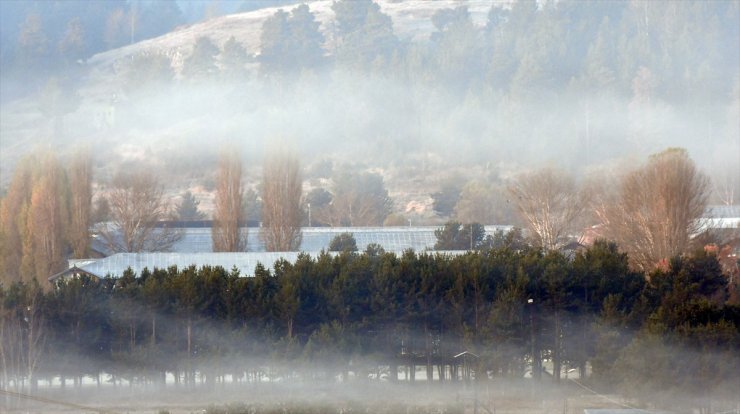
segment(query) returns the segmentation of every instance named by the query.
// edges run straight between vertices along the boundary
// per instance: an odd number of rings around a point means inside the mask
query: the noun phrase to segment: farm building
[[[432,251],[437,240],[434,232],[440,228],[436,226],[381,227],[302,227],[302,241],[299,252],[266,252],[264,242],[260,238],[260,227],[246,227],[241,230],[247,239],[247,252],[233,253],[214,253],[213,247],[210,222],[186,222],[169,228],[179,232],[179,238],[166,252],[118,253],[112,250],[99,234],[93,235],[92,248],[98,258],[70,260],[68,269],[49,277],[50,281],[72,276],[85,274],[92,277],[102,278],[108,275],[115,277],[120,276],[128,267],[138,274],[145,268],[151,270],[155,268],[164,269],[174,266],[179,268],[209,266],[220,266],[228,270],[235,268],[239,270],[240,275],[252,276],[258,263],[270,271],[275,262],[283,259],[294,263],[302,252],[306,252],[314,258],[327,251],[332,240],[337,236],[344,233],[351,233],[356,241],[358,251],[363,251],[371,244],[378,244],[387,252],[392,252],[400,256],[405,251],[451,254],[461,254],[465,251],[445,252]],[[485,226],[486,235],[493,235],[498,231],[508,231],[512,226]]]
[[[364,251],[369,244],[378,244],[387,251],[403,251],[409,249],[416,251],[432,250],[437,240],[434,233],[440,226],[404,226],[401,227],[302,227],[302,241],[299,250],[309,252],[318,252],[322,250],[328,250],[331,240],[338,235],[344,233],[353,233],[359,251]],[[173,244],[169,251],[175,253],[208,253],[213,251],[211,227],[187,227],[175,228],[180,234],[180,239]],[[241,230],[247,239],[247,252],[265,252],[265,246],[260,237],[260,227],[248,227]],[[114,253],[99,235],[94,235],[91,247],[101,256],[108,256]],[[485,226],[486,235],[492,235],[498,230],[508,231],[512,226]]]
[[[583,414],[671,414],[664,411],[657,411],[642,409],[625,409],[623,408],[619,409],[615,409],[585,409]]]
[[[119,253],[103,258],[70,261],[70,268],[49,277],[50,283],[62,278],[85,275],[95,278],[103,278],[107,276],[119,277],[129,268],[138,275],[145,269],[167,269],[174,266],[181,270],[191,266],[201,267],[206,266],[220,266],[227,270],[238,269],[240,276],[253,276],[258,265],[262,265],[266,270],[272,271],[274,265],[277,261],[284,260],[293,263],[303,254],[316,258],[323,254],[334,256],[340,253],[334,252],[316,252],[312,253],[298,252],[244,252],[236,253]],[[456,255],[467,253],[464,251],[429,251],[430,254]],[[402,255],[403,251],[393,251],[397,255]]]
[[[717,229],[736,229],[740,228],[740,205],[714,205],[708,207],[704,215],[704,219],[706,222],[705,226],[708,228]]]

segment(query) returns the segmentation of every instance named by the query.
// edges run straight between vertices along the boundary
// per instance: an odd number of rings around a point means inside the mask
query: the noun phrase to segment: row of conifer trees
[[[505,247],[453,256],[408,252],[400,257],[380,250],[335,255],[302,256],[294,263],[279,260],[271,271],[259,265],[253,277],[240,277],[238,271],[217,267],[156,269],[99,280],[84,277],[63,281],[47,292],[33,284],[16,283],[0,289],[0,358],[3,388],[32,387],[51,378],[100,378],[103,373],[133,382],[160,383],[165,376],[190,385],[198,378],[212,384],[228,376],[241,381],[293,376],[332,379],[351,371],[358,380],[388,369],[402,355],[453,355],[466,349],[480,356],[474,375],[479,380],[502,377],[518,378],[547,359],[548,371],[557,382],[560,372],[578,368],[595,385],[615,385],[646,399],[665,391],[679,391],[687,398],[730,391],[740,371],[740,309],[732,275],[724,272],[715,254],[703,251],[671,260],[670,264],[647,275],[630,270],[627,257],[612,243],[599,242],[571,258],[559,253]]]

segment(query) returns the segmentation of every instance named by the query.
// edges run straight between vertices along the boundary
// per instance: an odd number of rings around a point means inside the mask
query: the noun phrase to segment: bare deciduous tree
[[[459,199],[454,208],[454,215],[457,221],[464,223],[477,223],[490,224],[510,222],[515,213],[511,205],[506,202],[506,191],[504,187],[495,183],[482,180],[476,180],[468,183],[462,188]]]
[[[685,252],[689,247],[690,237],[700,231],[702,224],[700,220],[706,207],[710,186],[708,177],[697,169],[686,150],[673,148],[651,156],[647,164],[624,177],[621,182],[617,192],[613,196],[604,198],[597,203],[596,212],[602,223],[605,236],[616,241],[622,249],[628,252],[633,266],[640,270],[650,270],[663,259]]]
[[[301,232],[302,210],[301,206],[302,192],[302,182],[299,159],[294,154],[284,153],[274,153],[266,159],[263,170],[263,182],[262,191],[263,209],[262,216],[263,224],[261,236],[265,243],[267,251],[294,251],[299,248],[301,241]]]
[[[357,173],[345,170],[335,175],[331,201],[326,207],[316,211],[316,218],[333,226],[380,226],[392,210],[392,202],[385,187],[382,176],[372,173]]]
[[[90,154],[88,151],[81,151],[75,154],[68,169],[68,174],[70,189],[70,224],[68,232],[68,238],[71,245],[74,258],[80,258],[87,257],[90,243],[90,236],[89,232],[91,217],[92,193],[92,170]]]
[[[242,175],[242,166],[238,152],[231,150],[222,153],[219,163],[217,178],[215,208],[212,236],[214,251],[219,252],[237,252],[246,250],[246,238],[241,235],[240,227],[244,222]]]
[[[164,195],[164,191],[155,176],[144,170],[131,173],[120,173],[113,179],[113,188],[108,196],[108,200],[110,208],[111,222],[100,226],[100,234],[110,249],[117,252],[131,252],[168,251],[181,237],[181,233],[165,226],[160,227],[157,223],[170,218],[171,207]]]
[[[40,177],[34,185],[31,197],[31,203],[28,212],[26,244],[30,240],[30,250],[26,249],[26,255],[32,257],[35,270],[35,278],[42,283],[51,275],[66,268],[64,234],[65,220],[67,212],[63,197],[63,172],[53,155],[49,154],[44,157],[43,170]]]
[[[535,243],[547,251],[555,250],[561,247],[566,240],[567,232],[573,229],[574,224],[586,207],[586,197],[584,192],[579,191],[573,178],[563,171],[558,169],[548,167],[532,172],[522,174],[516,177],[509,189],[518,212],[529,231]]]

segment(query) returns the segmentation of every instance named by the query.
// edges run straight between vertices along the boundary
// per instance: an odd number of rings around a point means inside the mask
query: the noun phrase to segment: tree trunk
[[[431,362],[431,335],[428,333],[426,336],[426,358],[427,356],[426,365],[426,379],[429,384],[433,379],[433,368]]]
[[[154,314],[153,313],[152,318],[151,345],[153,348],[156,344],[156,315]]]
[[[553,382],[559,382],[560,380],[562,367],[561,364],[561,340],[560,313],[556,309],[555,314],[555,333],[553,355]]]
[[[537,380],[541,380],[542,368],[542,363],[540,355],[540,350],[538,345],[537,337],[535,333],[535,327],[533,309],[530,309],[530,317],[531,341],[532,375],[533,379]]]
[[[192,364],[191,360],[192,352],[191,345],[192,347],[192,322],[191,318],[188,318],[187,325],[187,379],[186,383],[189,385],[194,384],[194,381],[192,369]]]
[[[131,321],[130,324],[129,328],[130,332],[130,352],[134,353],[136,338],[135,340],[136,335],[136,331],[135,322]]]

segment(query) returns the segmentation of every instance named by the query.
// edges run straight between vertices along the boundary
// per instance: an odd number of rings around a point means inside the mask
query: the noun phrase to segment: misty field
[[[536,385],[526,380],[516,381],[494,381],[476,390],[464,387],[418,384],[414,385],[402,384],[268,384],[255,387],[227,386],[209,390],[200,388],[159,390],[139,387],[112,392],[108,390],[56,390],[35,401],[14,401],[7,405],[9,413],[31,412],[48,414],[77,412],[182,414],[189,413],[218,414],[306,414],[357,413],[454,414],[477,413],[516,414],[582,414],[585,408],[609,408],[630,407],[629,401],[613,395],[608,396],[592,394],[573,383],[558,386]]]

